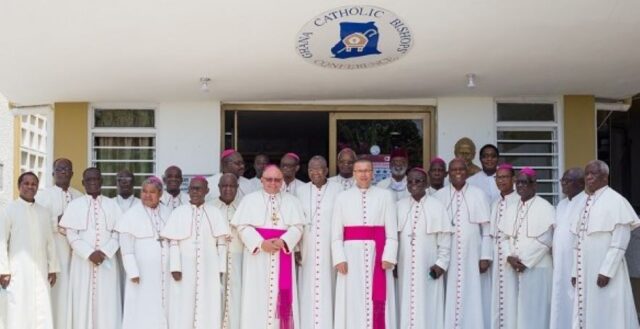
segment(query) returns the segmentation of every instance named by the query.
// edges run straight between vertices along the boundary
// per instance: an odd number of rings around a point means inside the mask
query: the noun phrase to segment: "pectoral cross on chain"
[[[158,241],[161,248],[163,247],[163,245],[164,239],[160,237],[159,237],[155,240]]]
[[[408,236],[411,240],[410,244],[411,242],[412,246],[415,242],[415,240],[417,236],[415,233],[416,232],[411,232],[413,233],[408,234]]]
[[[279,220],[277,212],[273,212],[271,218],[273,225],[276,226]]]

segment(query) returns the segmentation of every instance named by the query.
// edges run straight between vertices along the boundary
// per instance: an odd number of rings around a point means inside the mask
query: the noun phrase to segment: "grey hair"
[[[314,155],[309,161],[310,164],[312,161],[316,161],[320,163],[323,167],[327,167],[328,165],[326,160],[323,156],[319,155]]]
[[[604,161],[598,160],[593,160],[589,162],[588,162],[586,167],[592,166],[596,166],[601,174],[609,175],[610,169],[609,171],[609,167]]]
[[[337,158],[339,160],[341,159],[344,154],[349,153],[353,155],[354,159],[357,159],[357,154],[350,148],[344,148],[338,153]]]
[[[148,177],[142,182],[141,187],[143,187],[147,185],[153,185],[158,191],[162,192],[163,190],[163,185],[162,180],[155,176],[151,176],[149,177]]]

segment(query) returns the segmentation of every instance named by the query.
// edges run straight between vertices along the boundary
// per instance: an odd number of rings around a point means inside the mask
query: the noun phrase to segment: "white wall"
[[[160,103],[157,108],[156,113],[157,139],[157,161],[156,168],[157,174],[162,175],[167,166],[174,165],[181,167],[184,175],[208,175],[218,172],[219,168],[220,140],[221,135],[220,110],[220,102],[182,102]]]
[[[3,169],[1,173],[3,182],[2,186],[0,186],[0,209],[2,209],[14,198],[13,173],[13,152],[14,140],[13,131],[14,118],[8,107],[8,101],[0,93],[0,161],[3,165]]]
[[[437,147],[436,154],[444,159],[448,162],[454,156],[453,152],[455,143],[462,137],[467,137],[473,140],[476,146],[476,156],[474,163],[480,166],[479,155],[479,149],[485,144],[490,143],[495,145],[496,141],[495,107],[494,99],[490,97],[445,97],[437,99]]]

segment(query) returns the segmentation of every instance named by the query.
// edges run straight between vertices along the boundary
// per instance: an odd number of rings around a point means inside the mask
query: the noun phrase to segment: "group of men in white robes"
[[[101,196],[102,175],[96,167],[83,172],[84,197],[68,185],[73,173],[70,160],[61,159],[54,161],[55,186],[40,193],[36,199],[37,177],[29,172],[19,178],[20,198],[0,214],[0,299],[12,301],[0,311],[5,328],[159,328],[308,329],[341,328],[393,329],[402,328],[639,328],[624,256],[631,232],[640,222],[627,201],[608,186],[608,167],[602,161],[591,161],[583,171],[573,167],[561,179],[565,199],[555,208],[537,193],[537,172],[525,166],[517,172],[508,164],[498,165],[499,150],[488,144],[479,151],[483,170],[470,177],[466,160],[456,158],[447,165],[441,158],[433,158],[428,169],[408,169],[408,155],[402,150],[395,150],[390,162],[391,178],[373,186],[373,164],[346,148],[338,157],[339,174],[329,179],[326,159],[314,155],[308,165],[309,184],[295,179],[301,160],[294,152],[283,155],[279,167],[267,164],[260,172],[260,185],[243,178],[244,160],[236,150],[225,150],[221,156],[221,173],[208,178],[197,176],[190,180],[188,194],[180,191],[182,173],[177,166],[168,167],[162,180],[150,176],[141,184],[140,199],[133,197],[133,175],[124,170],[117,174],[118,196],[112,199]]]

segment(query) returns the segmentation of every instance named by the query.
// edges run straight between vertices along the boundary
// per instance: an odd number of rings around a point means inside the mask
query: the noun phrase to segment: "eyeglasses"
[[[265,177],[263,176],[262,178],[265,182],[270,183],[281,183],[283,180],[283,178],[269,177]]]
[[[366,169],[362,170],[354,170],[354,173],[359,174],[364,174],[373,172],[373,170],[369,169]]]
[[[69,167],[57,167],[53,170],[57,173],[68,172],[72,171],[71,170],[71,168]]]
[[[132,182],[133,180],[133,178],[129,177],[118,177],[117,180],[119,182]]]

